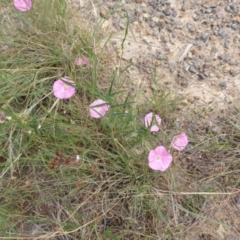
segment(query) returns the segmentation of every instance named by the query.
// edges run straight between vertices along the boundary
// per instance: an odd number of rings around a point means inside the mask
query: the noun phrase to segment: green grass
[[[221,134],[211,130],[206,131],[204,121],[197,129],[189,127],[194,120],[201,118],[196,114],[180,124],[175,121],[181,113],[177,108],[179,102],[171,98],[171,93],[162,90],[154,92],[152,98],[144,104],[137,104],[138,96],[129,96],[127,89],[119,89],[120,82],[127,74],[127,66],[122,66],[118,69],[112,68],[101,60],[106,48],[101,48],[100,39],[97,30],[92,32],[72,24],[65,0],[42,0],[35,2],[31,11],[24,13],[18,12],[9,1],[1,1],[1,7],[6,7],[6,12],[1,16],[0,35],[0,48],[8,44],[8,48],[0,51],[0,111],[12,118],[3,122],[0,127],[0,239],[167,239],[182,239],[188,235],[188,231],[194,222],[201,223],[203,220],[218,225],[213,217],[204,215],[202,209],[212,196],[216,199],[221,198],[221,194],[234,192],[240,186],[239,177],[239,114],[236,110],[232,114],[232,118],[220,119],[218,123],[222,128]],[[164,173],[155,172],[148,168],[147,156],[149,151],[160,144],[168,148],[172,137],[182,131],[188,132],[190,142],[188,151],[180,153],[170,150],[174,157],[172,166]],[[57,100],[52,93],[52,82],[66,75],[70,76],[76,84],[77,93],[70,100]],[[142,117],[151,110],[159,114],[164,122],[159,133],[153,134],[142,126]],[[100,119],[92,119],[89,114],[89,104],[99,98],[104,99],[111,107],[107,115]],[[90,59],[87,67],[76,67],[74,63],[76,56],[84,54]],[[53,169],[49,168],[58,150],[65,156]],[[66,158],[74,159],[78,154],[80,158],[79,164],[66,164]],[[225,224],[231,229],[231,225]]]

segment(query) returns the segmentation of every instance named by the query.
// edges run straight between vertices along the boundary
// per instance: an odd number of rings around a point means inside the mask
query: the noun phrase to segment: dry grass
[[[0,48],[8,44],[9,49],[2,49],[0,53],[0,109],[7,116],[11,116],[11,120],[5,120],[0,126],[0,157],[0,239],[137,239],[209,239],[238,239],[240,231],[239,226],[240,183],[239,178],[239,136],[240,130],[239,113],[237,109],[218,115],[208,114],[206,118],[203,111],[182,115],[175,100],[170,99],[169,94],[161,90],[155,91],[151,99],[143,105],[136,104],[138,95],[131,96],[125,92],[121,93],[118,84],[123,76],[127,77],[127,69],[123,66],[117,69],[105,61],[106,51],[99,46],[96,32],[88,32],[84,29],[76,29],[68,24],[69,17],[64,0],[58,1],[36,1],[36,8],[26,14],[18,13],[7,0],[0,3],[9,11],[9,15],[3,15],[0,31]],[[154,172],[147,167],[147,155],[149,150],[160,144],[168,146],[172,137],[181,131],[187,132],[190,142],[186,150],[180,153],[171,150],[175,161],[165,173]],[[71,76],[76,84],[77,94],[68,101],[56,101],[51,91],[54,80],[65,75]],[[141,125],[141,117],[150,110],[162,115],[163,123],[160,134],[152,134]],[[111,110],[106,117],[96,120],[89,118],[88,105],[97,98],[102,98],[108,101],[111,106]],[[90,60],[87,67],[77,68],[74,64],[75,57],[80,54],[86,54]],[[80,155],[80,163],[74,164],[68,159],[73,159]],[[56,160],[56,151],[61,151]]]

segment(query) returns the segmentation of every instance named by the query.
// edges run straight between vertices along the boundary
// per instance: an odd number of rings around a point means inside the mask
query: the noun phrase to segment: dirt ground
[[[152,89],[165,87],[171,90],[171,92],[184,98],[187,106],[205,105],[212,109],[219,110],[226,109],[232,106],[239,106],[240,80],[239,81],[240,69],[240,13],[239,8],[233,13],[227,11],[227,5],[240,7],[240,1],[195,1],[191,0],[185,1],[106,1],[92,1],[89,3],[83,0],[78,2],[79,17],[87,13],[92,16],[91,20],[103,23],[102,24],[103,35],[105,36],[103,43],[112,34],[111,40],[108,45],[109,52],[117,54],[127,61],[132,61],[133,65],[129,70],[129,77],[127,86],[141,91],[146,95],[151,94]],[[125,32],[126,22],[126,12],[129,18],[128,34],[123,49],[121,47]],[[153,73],[155,66],[159,81],[156,86],[153,82]],[[219,36],[217,30],[225,33]],[[165,11],[167,15],[162,14]]]
[[[230,1],[202,0],[197,1],[191,0],[184,0],[158,1],[150,0],[114,1],[94,0],[90,1],[84,0],[72,0],[71,4],[77,13],[75,20],[93,27],[100,23],[104,44],[111,34],[111,38],[107,45],[108,52],[111,59],[122,58],[124,64],[132,62],[132,66],[128,70],[128,78],[121,84],[137,94],[148,98],[155,89],[168,89],[174,95],[183,98],[183,109],[187,115],[187,110],[203,106],[210,111],[209,115],[219,115],[222,111],[230,109],[234,106],[239,108],[240,92],[240,2],[235,0]],[[235,240],[240,239],[239,225],[240,227],[240,193],[229,195],[210,198],[204,205],[199,213],[203,218],[193,223],[186,231],[187,239],[218,239]],[[126,39],[124,39],[127,24],[128,32]],[[110,59],[109,64],[113,65],[117,63]],[[154,70],[156,70],[156,81],[154,81]],[[214,119],[210,119],[213,125]],[[124,47],[121,46],[124,40]]]

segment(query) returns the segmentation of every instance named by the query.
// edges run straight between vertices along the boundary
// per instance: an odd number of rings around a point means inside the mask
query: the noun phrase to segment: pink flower
[[[100,99],[96,100],[91,104],[90,105],[90,113],[91,117],[95,118],[99,118],[105,115],[109,109],[109,105],[103,100]]]
[[[149,166],[150,168],[154,170],[165,171],[170,165],[172,161],[172,157],[167,151],[164,146],[159,146],[153,150],[150,151],[148,156]]]
[[[56,80],[53,85],[53,92],[56,98],[63,99],[67,99],[72,97],[75,93],[75,87],[71,86],[74,85],[74,81],[72,80],[67,76],[64,77],[64,78]],[[71,85],[67,84],[68,81]]]
[[[83,66],[87,64],[88,62],[88,58],[87,57],[83,55],[83,56],[80,57],[80,56],[77,57],[75,61],[75,65],[79,66]]]
[[[3,51],[5,51],[9,49],[9,46],[8,45],[4,45],[2,48]]]
[[[73,163],[77,164],[77,162],[78,164],[80,160],[80,156],[78,154],[75,159],[74,158]]]
[[[160,119],[159,115],[153,115],[153,113],[151,112],[147,114],[144,119],[144,123],[145,127],[147,127],[151,126],[150,132],[151,130],[151,132],[155,132],[159,131],[159,127],[158,127],[161,123],[161,117]],[[157,123],[158,124],[153,124],[153,123]]]
[[[181,151],[187,146],[188,142],[188,138],[185,132],[182,132],[182,133],[176,136],[174,136],[171,142],[172,147],[177,150]]]
[[[30,10],[32,7],[32,0],[14,0],[14,4],[15,8],[16,8],[20,11],[24,12]]]
[[[2,113],[4,112],[0,113],[0,123],[4,123],[6,119],[6,117],[4,113]]]

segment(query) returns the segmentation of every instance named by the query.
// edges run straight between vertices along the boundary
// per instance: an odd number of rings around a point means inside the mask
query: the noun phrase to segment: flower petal
[[[71,86],[74,84],[74,81],[72,80],[67,76],[66,76],[61,79],[56,80],[53,85],[53,90],[54,96],[60,99],[67,99],[72,97],[75,93],[75,87]],[[69,82],[69,84],[65,83],[68,82]]]
[[[171,146],[175,149],[180,151],[184,150],[188,143],[188,138],[185,132],[182,132],[182,133],[176,136],[174,136],[171,142]]]
[[[99,118],[105,115],[109,109],[109,105],[103,100],[99,99],[97,100],[96,100],[91,104],[90,105],[90,116],[94,118]]]
[[[145,127],[149,127],[151,125],[153,113],[151,112],[147,114],[144,119],[144,123]]]
[[[75,61],[75,65],[79,66],[83,66],[87,64],[88,62],[88,58],[84,55],[82,56],[78,56]]]
[[[165,171],[170,165],[172,161],[172,157],[169,153],[168,155],[163,157],[162,160],[162,165],[160,169],[158,170],[162,171]]]
[[[32,0],[14,0],[14,4],[15,8],[19,10],[20,11],[24,12],[30,10],[32,7]]]
[[[159,127],[157,125],[153,125],[150,130],[152,132],[158,132],[159,131]]]
[[[149,167],[154,170],[163,171],[165,171],[170,165],[172,161],[172,156],[169,154],[164,146],[159,146],[153,150],[150,151],[148,157],[149,163]]]
[[[144,119],[144,123],[145,127],[147,127],[151,126],[150,132],[151,130],[151,132],[155,132],[159,131],[159,127],[158,127],[161,123],[161,119],[159,115],[155,115],[151,112],[147,114]],[[153,124],[155,122],[158,124]]]
[[[157,156],[155,152],[155,150],[151,150],[149,153],[148,158],[149,162],[154,162],[155,161]]]

